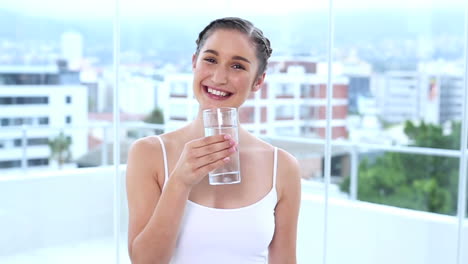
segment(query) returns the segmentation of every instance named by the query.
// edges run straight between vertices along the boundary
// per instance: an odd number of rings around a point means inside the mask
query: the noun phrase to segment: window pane
[[[388,259],[389,263],[399,262],[426,263],[428,255],[431,263],[454,262],[456,257],[457,235],[457,203],[458,165],[459,159],[451,157],[390,152],[382,150],[366,150],[355,148],[334,147],[334,157],[332,168],[334,183],[340,190],[341,195],[331,200],[330,215],[335,216],[336,220],[331,219],[330,225],[331,231],[329,256],[333,262],[345,261],[341,256],[331,253],[340,251],[346,244],[346,259],[361,263],[372,263],[379,259]],[[357,193],[357,201],[343,199],[345,194]],[[349,239],[360,236],[360,245],[350,246]],[[358,254],[358,248],[372,249],[372,254]],[[445,250],[430,250],[433,246]],[[428,241],[432,241],[430,248],[426,247]],[[396,256],[389,252],[400,252]],[[337,221],[345,217],[347,221]]]
[[[347,1],[339,0],[336,3],[334,70],[335,79],[342,77],[348,85],[349,117],[347,121],[350,140],[369,143],[407,145],[413,143],[404,133],[405,122],[420,123],[440,127],[442,134],[457,130],[461,119],[462,110],[464,31],[464,1],[446,1],[434,0],[424,4],[425,8],[415,8],[422,3],[418,1],[399,1],[388,8],[380,8],[361,0],[353,1],[354,8]],[[459,141],[451,138],[442,143],[427,147],[454,149],[459,147]],[[362,8],[367,5],[370,9]]]
[[[465,5],[464,1],[382,1],[378,6],[368,1],[357,0],[352,2],[340,0],[334,2],[336,8],[333,65],[334,84],[341,82],[349,87],[345,96],[348,102],[346,123],[349,141],[333,141],[332,178],[334,183],[349,199],[331,200],[329,213],[337,219],[330,219],[330,229],[328,257],[330,262],[389,263],[455,263],[457,255],[457,210],[459,167],[459,155],[461,124],[465,40],[464,33]],[[360,237],[360,245],[352,246],[349,239]],[[424,155],[415,151],[415,147],[427,148]],[[366,150],[365,143],[371,144]],[[364,250],[367,254],[358,254]],[[437,149],[451,150],[446,152]]]
[[[104,77],[112,68],[112,20],[113,0],[106,0],[95,3],[91,1],[18,1],[4,0],[0,8],[0,25],[9,25],[0,31],[0,162],[0,226],[9,228],[1,228],[0,245],[0,263],[113,263],[113,207],[112,170],[78,170],[82,165],[81,159],[93,151],[102,142],[93,136],[99,128],[87,129],[96,120],[89,120],[89,104],[104,112],[104,103],[112,94],[106,93],[109,86]],[[94,7],[100,12],[90,12],[90,6]]]

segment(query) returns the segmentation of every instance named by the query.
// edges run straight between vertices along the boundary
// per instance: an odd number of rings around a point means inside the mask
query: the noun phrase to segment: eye
[[[205,61],[209,63],[216,63],[216,60],[214,58],[208,57],[209,58],[204,58],[204,62]]]
[[[232,67],[235,69],[245,70],[245,67],[243,65],[239,64],[234,64]]]

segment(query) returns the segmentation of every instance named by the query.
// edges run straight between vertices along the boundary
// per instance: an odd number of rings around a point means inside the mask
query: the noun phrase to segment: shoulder
[[[129,156],[129,158],[136,156],[139,158],[146,158],[150,157],[146,154],[154,154],[158,153],[161,145],[157,137],[155,136],[149,136],[135,140],[130,147]]]
[[[168,133],[164,134],[158,136],[154,135],[141,138],[134,141],[130,148],[129,155],[134,155],[138,156],[143,159],[148,158],[153,158],[153,155],[162,156],[162,147],[161,142],[158,137],[163,140],[163,144],[166,145],[171,142],[173,137],[174,137],[173,132]]]
[[[163,164],[163,157],[161,144],[157,137],[158,136],[150,136],[141,138],[133,142],[129,150],[127,165],[127,180],[133,179],[139,181],[146,181],[145,178],[153,178],[160,186],[161,182],[161,174],[164,179],[164,175],[160,173],[164,171],[160,169]]]
[[[301,183],[300,168],[299,164],[296,158],[285,150],[278,148],[277,165],[277,188],[279,192],[279,198],[281,198],[291,194],[300,194]]]

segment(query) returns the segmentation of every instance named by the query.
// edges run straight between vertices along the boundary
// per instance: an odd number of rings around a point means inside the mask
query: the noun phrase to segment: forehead
[[[236,30],[217,29],[210,34],[206,40],[202,48],[201,47],[201,52],[210,49],[215,50],[221,54],[229,56],[242,56],[247,58],[250,60],[256,60],[256,48],[253,42],[249,38],[246,34]]]

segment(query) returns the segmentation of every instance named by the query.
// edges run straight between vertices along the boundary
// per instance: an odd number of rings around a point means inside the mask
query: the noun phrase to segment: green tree
[[[454,158],[425,155],[420,155],[391,152],[386,152],[372,161],[366,157],[359,163],[358,182],[358,199],[371,202],[419,210],[452,215],[456,213],[458,176],[458,159]],[[460,142],[461,123],[457,122],[451,125],[451,133],[445,135],[442,127],[430,124],[422,123],[417,126],[411,122],[406,122],[404,131],[411,141],[413,146],[433,148],[452,149],[458,149]],[[350,180],[348,176],[340,186],[343,191],[349,191]]]
[[[145,117],[144,122],[155,124],[164,124],[164,117],[162,109],[158,107],[155,107],[149,115]]]
[[[59,135],[52,139],[49,139],[48,144],[51,151],[51,155],[50,158],[56,160],[60,169],[61,169],[64,163],[70,161],[71,159],[71,154],[70,147],[72,143],[72,141],[70,137],[69,136],[65,136],[63,132],[62,131]]]
[[[149,115],[145,117],[144,122],[154,124],[164,124],[164,116],[163,111],[161,108],[157,107],[155,107]],[[158,134],[160,134],[164,132],[163,129],[155,129],[155,133]]]

